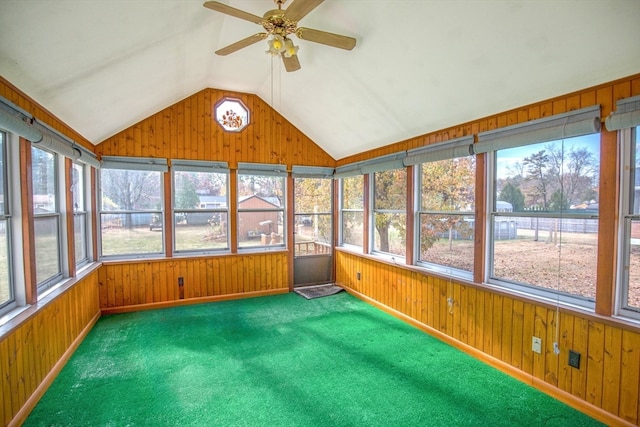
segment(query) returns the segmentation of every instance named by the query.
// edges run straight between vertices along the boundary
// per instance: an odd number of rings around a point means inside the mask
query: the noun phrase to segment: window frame
[[[586,213],[572,213],[567,210],[561,210],[560,215],[545,211],[503,212],[499,211],[496,205],[497,158],[499,149],[487,152],[487,167],[486,171],[487,181],[487,205],[486,209],[487,215],[486,239],[487,243],[486,272],[485,283],[557,304],[561,303],[570,306],[591,311],[595,311],[595,301],[596,295],[592,298],[566,293],[555,289],[547,288],[531,283],[519,283],[495,276],[494,268],[495,264],[494,248],[495,236],[495,217],[531,217],[565,219],[589,219],[598,220],[600,214]],[[522,146],[553,143],[559,140],[552,140],[523,144]],[[509,147],[502,150],[507,150],[515,147]],[[598,164],[601,158],[597,158]]]
[[[206,254],[225,253],[230,252],[231,245],[230,202],[229,198],[230,190],[230,171],[226,162],[191,161],[179,160],[172,160],[171,175],[171,211],[173,238],[173,253],[177,256],[190,256]],[[194,249],[177,249],[176,215],[180,213],[198,213],[225,214],[227,219],[226,224],[226,246],[222,248]],[[225,176],[225,188],[226,208],[176,209],[176,173],[183,172],[220,174]]]
[[[88,200],[90,200],[90,193],[87,184],[89,181],[90,166],[80,162],[72,162],[72,180],[73,178],[73,171],[76,167],[80,168],[78,176],[81,181],[80,191],[82,195],[82,199],[83,205],[76,210],[75,201],[73,204],[73,214],[74,234],[74,243],[78,243],[75,241],[76,225],[76,218],[80,218],[84,228],[84,235],[82,241],[83,246],[84,258],[78,259],[77,255],[78,247],[75,248],[76,253],[74,257],[74,261],[77,268],[82,268],[92,261],[91,246],[90,213]],[[75,185],[72,181],[71,188],[73,189]]]
[[[36,237],[37,239],[37,218],[51,218],[56,219],[58,255],[57,259],[58,271],[37,283],[37,293],[40,295],[53,287],[61,281],[65,276],[65,256],[66,252],[64,247],[66,243],[66,239],[62,239],[65,228],[62,220],[63,216],[61,208],[64,204],[64,177],[61,173],[64,169],[64,157],[53,151],[38,147],[36,144],[31,144],[32,154],[34,150],[40,150],[53,156],[52,162],[54,170],[53,174],[54,178],[53,186],[55,193],[54,213],[35,213],[35,201],[33,207],[34,245],[37,247]],[[37,254],[36,256],[36,271],[37,269]]]
[[[97,202],[97,227],[100,231],[97,235],[99,259],[106,260],[138,259],[155,258],[166,255],[166,237],[164,219],[165,206],[164,175],[168,170],[166,159],[149,158],[116,157],[104,156],[102,158],[103,163],[98,175],[96,196]],[[103,249],[104,240],[103,237],[104,228],[103,223],[103,215],[109,214],[115,215],[140,214],[145,214],[156,215],[162,223],[161,238],[161,247],[160,251],[148,252],[134,252],[105,255]],[[103,196],[103,179],[102,172],[106,170],[121,170],[137,172],[149,172],[158,173],[159,189],[158,193],[159,199],[158,203],[160,207],[159,209],[117,210],[105,210]]]
[[[408,221],[410,220],[407,205],[406,194],[410,179],[414,179],[410,175],[407,167],[401,163],[394,165],[396,167],[382,167],[379,169],[374,169],[368,172],[369,176],[369,228],[368,232],[369,238],[369,253],[384,258],[388,259],[395,263],[400,260],[406,264],[407,254],[407,247],[406,243],[408,239],[407,230]],[[405,243],[404,254],[397,254],[376,249],[376,241],[375,237],[377,231],[375,226],[376,214],[404,215],[405,219]],[[404,207],[401,209],[376,208],[376,174],[401,170],[405,173]]]
[[[13,213],[12,193],[9,183],[9,179],[12,174],[10,158],[11,154],[10,142],[11,134],[1,129],[0,130],[0,143],[1,141],[0,154],[2,157],[2,165],[3,205],[0,211],[0,222],[4,222],[5,226],[6,240],[6,253],[8,294],[8,298],[5,302],[0,301],[0,317],[15,308],[18,304],[20,297],[16,284],[14,273],[14,255],[15,249],[13,243],[13,223],[12,219]]]
[[[631,230],[632,221],[640,221],[640,214],[634,214],[633,209],[635,182],[635,175],[637,171],[635,158],[640,150],[640,143],[636,145],[636,140],[640,140],[640,126],[632,128],[627,128],[619,130],[618,136],[621,148],[620,173],[620,223],[619,254],[617,262],[617,268],[616,305],[615,314],[622,317],[632,319],[636,321],[640,320],[640,308],[630,307],[628,303],[630,272]]]
[[[288,196],[287,179],[286,166],[282,165],[239,163],[236,176],[236,198],[234,202],[236,205],[236,242],[238,253],[283,250],[287,250],[287,214],[289,207],[287,206]],[[241,215],[252,212],[261,213],[275,212],[282,221],[282,226],[283,230],[279,243],[271,244],[247,245],[242,245],[240,239]],[[249,196],[241,196],[240,191],[241,176],[257,176],[275,178],[281,180],[282,194],[282,202],[280,207],[268,208],[261,209],[257,208],[243,208],[240,206],[243,201],[250,197],[262,197],[257,195]]]
[[[476,217],[475,211],[476,205],[475,195],[477,182],[475,171],[477,166],[474,159],[473,188],[473,208],[469,211],[440,211],[426,210],[422,209],[422,202],[425,195],[422,189],[423,173],[423,166],[430,163],[445,161],[452,161],[463,156],[449,156],[446,158],[436,158],[432,161],[424,162],[415,164],[414,179],[415,184],[414,197],[415,202],[414,217],[414,228],[415,232],[414,241],[415,265],[417,266],[436,273],[468,280],[473,280],[474,271],[472,264],[471,271],[465,270],[451,266],[432,262],[421,259],[421,219],[422,215],[438,215],[468,217],[473,217],[475,225]],[[444,144],[443,150],[447,150],[448,147],[455,147],[457,144],[453,141],[449,144]],[[471,153],[464,157],[474,157]],[[475,229],[472,229],[472,233],[475,233]]]
[[[339,215],[338,222],[340,226],[338,233],[338,240],[340,246],[347,248],[357,249],[361,251],[364,249],[365,233],[367,232],[366,228],[365,213],[365,176],[357,173],[356,175],[345,177],[339,179]],[[351,243],[346,243],[344,240],[344,216],[346,212],[362,213],[362,240],[360,245],[355,245]],[[362,208],[358,209],[345,207],[345,198],[344,181],[348,179],[360,179],[362,182],[362,192],[360,197]]]

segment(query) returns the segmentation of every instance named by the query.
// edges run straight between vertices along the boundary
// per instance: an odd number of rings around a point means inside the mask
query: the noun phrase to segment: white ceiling
[[[257,94],[336,159],[630,75],[640,72],[640,0],[327,0],[300,21],[299,25],[356,37],[357,45],[351,52],[299,40],[301,70],[287,74],[277,60],[272,67],[265,40],[225,57],[213,55],[213,51],[262,30],[261,26],[203,8],[203,0],[0,0],[0,74],[95,144],[170,105],[208,87]],[[232,6],[260,16],[275,6],[272,0],[220,0]]]

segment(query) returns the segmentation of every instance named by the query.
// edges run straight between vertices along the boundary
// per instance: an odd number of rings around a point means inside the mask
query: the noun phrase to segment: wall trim
[[[190,298],[186,299],[161,302],[132,305],[101,309],[102,315],[123,313],[166,308],[188,305],[223,301],[240,299],[275,295],[289,293],[288,287],[273,290],[255,291],[212,296]]]

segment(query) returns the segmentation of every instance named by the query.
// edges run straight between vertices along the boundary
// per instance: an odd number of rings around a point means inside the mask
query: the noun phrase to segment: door
[[[332,245],[333,227],[332,200],[333,180],[328,178],[295,177],[294,182],[294,287],[322,284],[331,282],[332,275],[333,249]]]

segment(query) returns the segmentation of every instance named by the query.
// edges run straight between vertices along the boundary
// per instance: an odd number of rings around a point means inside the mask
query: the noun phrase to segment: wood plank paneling
[[[228,161],[231,168],[235,168],[238,162],[248,162],[286,164],[289,169],[293,164],[313,166],[335,166],[335,160],[305,135],[275,111],[261,99],[255,95],[210,89],[205,89],[159,112],[98,144],[95,149],[97,155],[126,156],[137,156],[199,160]],[[240,132],[224,132],[215,119],[213,112],[216,104],[226,96],[239,99],[250,109],[250,124]]]
[[[185,299],[211,297],[262,291],[288,290],[287,252],[269,252],[246,255],[223,255],[212,257],[116,262],[104,263],[98,274],[98,283],[101,309],[110,309],[148,304],[173,302],[180,299],[178,288],[178,278],[183,277]],[[129,295],[129,298],[118,298],[117,295]],[[153,292],[149,293],[148,288],[153,288]],[[130,279],[135,276],[135,280]]]
[[[380,262],[368,256],[337,249],[336,283],[374,300],[458,341],[480,350],[491,358],[507,364],[533,380],[541,381],[611,414],[607,421],[624,420],[634,424],[638,424],[640,375],[640,333],[589,319],[579,313],[560,309],[558,341],[561,353],[557,356],[552,349],[555,338],[557,308],[483,290],[480,285],[473,286],[416,272],[407,275],[407,268]],[[458,325],[459,312],[465,308],[468,328],[474,336],[468,335],[466,342],[462,338],[462,322]],[[581,353],[581,363],[579,369],[568,367],[568,353],[570,349]],[[531,351],[531,336],[543,338],[543,350],[540,355]],[[414,304],[425,306],[425,315],[413,309]],[[402,286],[397,286],[391,277],[402,277]],[[357,272],[367,272],[357,281]],[[453,298],[453,306],[448,305],[448,298]],[[408,303],[398,305],[399,300]]]
[[[31,307],[22,315],[24,319],[15,325],[7,324],[0,327],[0,388],[2,399],[0,406],[0,420],[5,425],[14,422],[21,423],[16,417],[34,393],[40,388],[46,388],[49,384],[42,384],[46,377],[88,325],[99,316],[98,275],[97,270],[72,284],[49,301],[40,302],[38,307]]]

